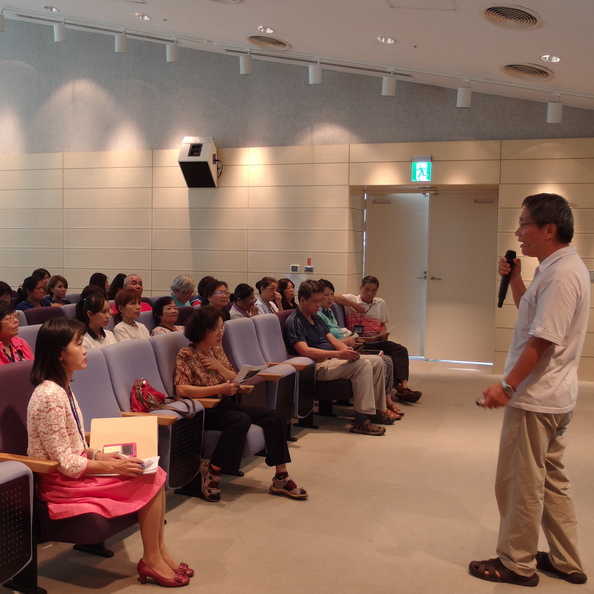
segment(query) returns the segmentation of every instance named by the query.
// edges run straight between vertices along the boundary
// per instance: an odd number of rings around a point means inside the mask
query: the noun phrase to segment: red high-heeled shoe
[[[182,573],[186,575],[190,578],[194,577],[195,572],[193,569],[189,568],[187,564],[182,562],[180,562],[179,566],[177,571]]]
[[[146,584],[146,578],[149,577],[156,581],[160,586],[167,587],[179,587],[187,585],[190,579],[187,575],[179,571],[176,574],[174,578],[165,578],[157,573],[152,569],[141,559],[136,567],[139,575],[139,579],[142,584]]]

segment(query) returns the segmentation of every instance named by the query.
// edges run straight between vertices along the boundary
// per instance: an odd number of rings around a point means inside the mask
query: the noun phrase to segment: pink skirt
[[[107,518],[117,517],[138,511],[153,499],[164,483],[168,475],[159,467],[156,473],[132,477],[103,477],[83,476],[76,479],[68,477],[58,472],[37,475],[37,492],[39,499],[47,503],[50,518],[56,520],[88,513],[95,513]]]

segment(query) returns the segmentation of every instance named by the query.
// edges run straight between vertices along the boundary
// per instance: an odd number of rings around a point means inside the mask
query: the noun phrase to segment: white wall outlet
[[[290,272],[293,273],[299,273],[300,271],[300,265],[298,264],[291,264],[290,267]]]
[[[304,266],[304,272],[309,273],[313,273],[314,271],[314,267],[310,265],[309,266],[305,265],[307,266]]]

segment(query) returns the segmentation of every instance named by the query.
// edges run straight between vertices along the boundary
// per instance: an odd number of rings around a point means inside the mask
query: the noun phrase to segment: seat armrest
[[[161,415],[155,414],[151,414],[150,417],[157,417],[158,425],[163,426],[167,426],[172,425],[179,419],[175,416]],[[148,416],[150,413],[144,413],[129,411],[122,411],[122,417],[144,416]]]
[[[0,462],[9,461],[17,461],[24,464],[33,472],[43,474],[57,470],[59,463],[56,461],[36,458],[20,455],[5,453],[0,453]]]
[[[282,363],[271,362],[267,362],[268,367],[269,366],[273,366],[282,364],[286,364],[291,366],[297,371],[302,371],[308,367],[308,365],[307,364],[299,363],[291,363],[290,361],[286,361]]]
[[[283,377],[282,374],[267,373],[261,372],[256,375],[260,377],[266,381],[273,382],[278,382]]]
[[[90,431],[86,431],[85,434],[85,441],[87,445],[87,447],[90,443]]]
[[[218,397],[208,397],[204,398],[194,398],[192,399],[200,403],[205,408],[213,408],[219,404],[220,400]]]
[[[255,386],[254,385],[240,384],[238,387],[237,393],[243,394],[247,394],[252,392]]]

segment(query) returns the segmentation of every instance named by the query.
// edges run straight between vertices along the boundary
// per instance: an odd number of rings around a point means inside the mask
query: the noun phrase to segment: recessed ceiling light
[[[272,28],[262,25],[261,25],[257,27],[258,30],[263,33],[270,34],[274,33],[274,31]]]
[[[377,36],[378,41],[388,44],[393,44],[395,43],[395,39],[391,38],[391,37],[379,35],[380,36]]]
[[[49,6],[44,6],[45,9],[51,12],[55,13],[60,12],[58,11],[60,10],[55,7],[51,6],[47,5]]]
[[[541,56],[541,60],[547,62],[551,62],[555,63],[560,61],[561,60],[558,56],[547,54]]]
[[[135,16],[142,20],[148,21],[151,20],[151,17],[142,13],[135,13]]]

